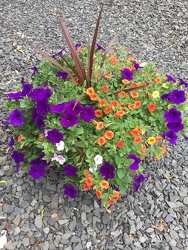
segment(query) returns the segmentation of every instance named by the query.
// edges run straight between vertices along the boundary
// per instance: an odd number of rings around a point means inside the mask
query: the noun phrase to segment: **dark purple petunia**
[[[138,192],[138,190],[142,182],[150,176],[149,174],[145,175],[144,174],[141,174],[137,175],[131,175],[131,177],[132,177],[134,181],[133,186],[133,192]]]
[[[183,90],[179,90],[178,89],[174,90],[170,93],[169,98],[170,102],[177,104],[180,104],[186,101],[186,99],[185,92]]]
[[[42,158],[38,158],[34,160],[33,159],[30,163],[31,165],[30,167],[29,174],[36,179],[38,179],[43,176],[44,176],[46,172],[46,168],[48,165],[46,161],[41,159]]]
[[[78,114],[82,111],[82,107],[80,103],[81,102],[77,102],[77,104],[75,100],[72,100],[68,102],[66,106],[66,110],[68,114],[69,113],[75,116],[80,115]]]
[[[15,109],[15,110],[11,112],[8,118],[9,118],[10,122],[11,125],[16,126],[21,126],[23,125],[25,121],[24,114],[22,113],[21,112],[19,109]]]
[[[133,64],[135,68],[136,72],[137,71],[141,68],[142,68],[138,63],[134,62],[133,63]]]
[[[54,128],[53,129],[48,131],[47,134],[48,134],[48,138],[49,142],[53,142],[58,143],[62,140],[63,136],[63,133],[58,130],[59,129]]]
[[[64,80],[65,81],[67,81],[68,77],[68,73],[67,72],[63,72],[59,71],[56,75],[58,77]]]
[[[43,92],[44,90],[44,89],[40,87],[38,88],[33,89],[33,90],[29,95],[29,97],[33,100],[37,101],[39,97],[39,94]]]
[[[127,68],[126,68],[122,70],[122,77],[123,81],[124,79],[130,81],[133,79],[133,72],[131,71]]]
[[[64,194],[72,198],[72,199],[76,197],[78,193],[78,191],[73,185],[69,184],[66,184],[63,186],[64,190]]]
[[[134,154],[131,154],[127,156],[127,159],[133,159],[134,161],[134,163],[133,163],[128,167],[132,170],[138,170],[139,168],[139,164],[141,161],[141,159]]]
[[[47,88],[45,89],[41,92],[40,92],[38,96],[38,100],[48,100],[51,96],[53,93],[50,88]]]
[[[67,164],[64,168],[65,174],[68,176],[76,176],[77,168],[74,166],[70,164]]]
[[[186,87],[188,87],[188,83],[183,80],[182,78],[178,78],[179,82],[180,82],[179,86],[184,85]]]
[[[73,115],[69,113],[65,113],[63,117],[62,117],[60,121],[61,125],[68,128],[69,127],[71,127],[79,123],[78,118],[78,117]]]
[[[181,112],[175,108],[172,108],[164,114],[164,117],[168,123],[175,123],[180,121],[181,119]]]
[[[43,100],[44,101],[40,100],[38,102],[37,100],[36,109],[37,113],[42,116],[46,116],[48,113],[49,111],[50,113],[50,106],[48,102],[49,101]]]
[[[171,76],[167,74],[166,73],[167,81],[170,82],[176,82],[176,80]]]
[[[58,53],[52,55],[52,58],[59,57],[57,56],[62,57],[63,57],[63,53],[62,53],[65,49],[66,48],[62,48]]]
[[[57,114],[59,114],[63,112],[64,111],[67,104],[66,102],[60,104],[54,105],[51,106],[52,113]]]
[[[171,131],[175,132],[173,133],[178,133],[180,131],[184,129],[184,123],[183,125],[182,120],[178,121],[180,122],[170,123],[167,124],[167,128]]]
[[[32,76],[34,76],[37,72],[38,74],[38,68],[35,66],[34,66],[30,69],[33,70]]]
[[[13,100],[14,99],[18,100],[23,98],[22,93],[22,91],[18,92],[16,92],[10,93],[8,95],[8,100]]]
[[[91,120],[95,118],[95,116],[94,107],[92,106],[84,106],[80,114],[80,118],[82,119],[86,122],[90,122]]]
[[[39,130],[42,130],[45,126],[45,124],[43,116],[39,115],[36,110],[36,108],[33,108],[33,111],[31,117],[34,122],[37,126]]]
[[[6,120],[2,120],[2,124],[5,128],[6,130],[8,128],[9,124],[10,123]]]
[[[22,95],[23,97],[30,94],[33,88],[33,84],[30,84],[26,83],[24,84],[23,85]]]
[[[170,98],[169,97],[170,93],[166,94],[163,95],[159,97],[163,100]]]
[[[115,169],[114,165],[113,165],[109,162],[103,162],[105,163],[101,166],[100,171],[101,175],[105,177],[104,178],[105,180],[112,179],[115,177]]]
[[[163,138],[168,137],[169,139],[170,144],[176,144],[176,142],[178,138],[178,136],[172,131],[169,131],[165,132],[162,136]]]
[[[14,142],[15,144],[14,137],[11,137],[8,145],[9,145],[9,146],[13,151]]]
[[[20,152],[15,150],[15,152],[14,150],[11,156],[14,160],[16,164],[17,163],[18,164],[25,161],[24,157],[24,153]]]
[[[75,49],[77,50],[81,47],[81,43],[75,45]]]
[[[104,47],[97,43],[96,42],[97,50],[101,50],[105,51]]]

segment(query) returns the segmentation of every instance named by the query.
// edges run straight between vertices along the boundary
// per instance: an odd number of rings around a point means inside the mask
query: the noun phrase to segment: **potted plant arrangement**
[[[30,84],[23,79],[17,87],[17,92],[9,93],[6,107],[9,111],[8,120],[3,122],[13,133],[9,145],[12,149],[12,155],[18,171],[22,164],[22,171],[37,179],[45,175],[49,168],[63,168],[64,174],[64,194],[74,199],[80,190],[94,190],[98,199],[104,200],[104,206],[108,207],[116,202],[131,188],[137,193],[141,183],[150,175],[144,172],[144,160],[148,157],[158,160],[168,153],[164,142],[168,140],[170,144],[175,144],[177,140],[187,129],[188,120],[185,115],[187,110],[187,94],[185,90],[188,85],[182,78],[176,80],[171,76],[160,73],[156,70],[153,63],[140,63],[134,58],[127,54],[129,49],[119,45],[110,51],[117,36],[117,33],[106,48],[97,43],[97,35],[102,11],[101,7],[92,42],[85,46],[78,44],[74,45],[63,21],[59,21],[70,52],[66,53],[63,49],[51,57],[32,44],[34,48],[46,58],[38,67],[34,66]]]

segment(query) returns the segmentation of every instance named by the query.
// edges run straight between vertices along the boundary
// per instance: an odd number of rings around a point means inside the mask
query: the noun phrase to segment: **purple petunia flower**
[[[33,100],[37,101],[39,97],[39,94],[43,92],[44,90],[44,89],[40,87],[38,88],[33,89],[33,90],[29,95],[29,97]]]
[[[78,193],[78,191],[73,185],[69,184],[66,184],[63,186],[64,190],[64,194],[72,198],[72,199],[76,197]]]
[[[131,154],[127,156],[127,159],[133,159],[135,162],[130,165],[129,168],[132,170],[138,170],[139,168],[139,164],[141,161],[141,159],[134,154]]]
[[[8,128],[9,124],[10,123],[6,120],[2,120],[2,124],[5,128],[6,130]]]
[[[20,152],[15,150],[15,152],[14,150],[11,156],[14,160],[16,164],[17,163],[18,164],[25,161],[24,157],[24,153]]]
[[[52,55],[52,58],[54,58],[58,56],[61,57],[63,57],[63,53],[62,53],[65,49],[66,48],[62,48],[58,53]]]
[[[63,117],[62,117],[60,121],[61,125],[68,128],[69,127],[71,127],[79,123],[78,119],[79,118],[69,113],[65,113]]]
[[[64,170],[67,176],[76,176],[77,168],[74,166],[70,164],[67,164],[64,168]]]
[[[30,94],[33,88],[33,84],[24,83],[23,86],[22,95],[23,97]]]
[[[96,42],[97,50],[101,50],[105,51],[104,47],[97,43]]]
[[[10,93],[8,95],[8,100],[13,100],[14,99],[18,100],[23,98],[21,90],[20,92],[16,92]]]
[[[144,174],[141,174],[137,175],[131,175],[134,181],[133,186],[133,192],[138,192],[138,190],[142,182],[150,176],[149,174],[145,175]]]
[[[75,45],[75,49],[77,50],[81,47],[81,43]]]
[[[33,108],[33,111],[31,117],[34,122],[37,126],[39,130],[42,130],[45,126],[45,124],[43,116],[39,115],[36,110],[36,108]]]
[[[82,119],[86,122],[90,122],[91,120],[95,118],[95,116],[94,107],[92,106],[84,106],[80,114],[80,118]]]
[[[68,77],[68,73],[67,72],[63,72],[59,71],[56,75],[58,77],[64,80],[65,81],[67,81]]]
[[[134,62],[133,63],[133,64],[137,72],[140,68],[142,68],[138,63]]]
[[[77,104],[75,100],[72,100],[68,102],[66,106],[66,110],[68,114],[69,113],[75,116],[76,116],[81,112],[83,107],[81,106],[80,102],[77,102]]]
[[[172,108],[164,114],[164,117],[168,123],[175,123],[180,121],[181,119],[181,112],[175,108]]]
[[[24,114],[22,113],[21,112],[19,109],[15,109],[15,110],[11,112],[8,118],[9,118],[10,122],[11,125],[16,126],[21,126],[23,125],[25,121]]]
[[[31,165],[30,167],[29,174],[36,179],[38,179],[43,176],[44,176],[46,171],[45,169],[48,165],[46,161],[41,159],[42,158],[38,158],[34,160],[33,159],[30,163]]]
[[[127,68],[126,68],[122,70],[122,79],[124,80],[125,79],[129,81],[131,81],[133,78],[133,72],[131,71]]]
[[[45,89],[41,92],[40,92],[38,96],[38,100],[44,100],[45,101],[49,99],[53,93],[50,88],[47,88]]]
[[[170,82],[176,82],[176,80],[171,76],[167,74],[166,73],[167,81]]]
[[[48,102],[49,101],[43,100],[39,100],[38,102],[37,100],[36,109],[37,113],[42,116],[46,116],[48,113],[49,111],[50,113],[50,106]]]
[[[162,136],[163,138],[167,137],[171,140],[169,140],[170,144],[176,144],[176,142],[178,138],[178,136],[172,131],[169,131],[165,132]]]
[[[57,114],[59,114],[63,112],[64,111],[67,104],[66,102],[60,104],[54,105],[51,106],[52,113]]]
[[[185,92],[183,90],[179,90],[178,89],[174,90],[170,93],[169,98],[170,102],[177,104],[180,104],[186,101],[186,99]]]
[[[53,129],[48,131],[47,134],[48,134],[48,138],[49,142],[53,142],[58,143],[62,140],[63,136],[64,136],[63,133],[58,130],[59,129],[54,128]]]
[[[159,97],[163,100],[170,98],[169,97],[170,93],[166,94],[163,95]]]
[[[176,133],[184,129],[184,123],[183,125],[182,120],[178,121],[180,122],[170,123],[169,124],[168,122],[167,127],[169,130],[174,132],[175,133]]]
[[[10,137],[10,139],[9,144],[8,144],[11,149],[13,150],[14,142],[15,144],[14,137]]]
[[[37,72],[38,74],[38,67],[34,66],[30,69],[33,70],[32,76],[34,76]]]
[[[184,85],[186,87],[188,87],[188,83],[183,80],[182,78],[178,78],[179,82],[180,82],[179,86]]]
[[[101,166],[100,171],[101,175],[103,175],[105,180],[112,179],[115,177],[115,167],[109,162],[103,162],[105,163]]]

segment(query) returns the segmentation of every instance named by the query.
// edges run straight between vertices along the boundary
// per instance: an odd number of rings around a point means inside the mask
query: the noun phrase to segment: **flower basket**
[[[63,168],[64,174],[64,194],[74,199],[80,190],[94,190],[98,198],[104,200],[105,207],[115,203],[131,188],[137,193],[142,181],[149,177],[149,173],[144,174],[144,160],[148,157],[157,160],[161,159],[167,152],[165,140],[174,145],[187,129],[187,119],[185,115],[187,110],[187,94],[185,90],[188,85],[182,78],[175,80],[172,76],[162,74],[157,71],[152,63],[140,63],[134,58],[127,54],[130,49],[120,46],[111,49],[117,35],[112,40],[106,48],[96,43],[97,35],[102,9],[101,7],[92,43],[85,47],[78,43],[74,46],[66,27],[60,20],[61,27],[69,48],[71,52],[67,52],[63,49],[51,57],[32,44],[31,45],[46,58],[38,67],[34,66],[30,84],[23,78],[17,88],[17,92],[9,93],[6,107],[9,111],[8,120],[2,124],[8,125],[13,133],[9,145],[12,149],[12,157],[16,163],[17,171],[21,168],[19,163],[23,163],[22,171],[37,179],[45,175],[48,169]]]

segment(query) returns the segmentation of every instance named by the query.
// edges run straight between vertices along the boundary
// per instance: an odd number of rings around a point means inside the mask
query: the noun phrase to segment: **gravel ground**
[[[144,183],[138,194],[129,192],[116,206],[112,206],[113,212],[108,214],[97,199],[90,193],[81,193],[74,201],[62,196],[62,183],[61,172],[51,172],[39,180],[34,180],[28,176],[22,176],[22,173],[15,173],[15,164],[11,159],[8,145],[9,132],[0,127],[0,180],[7,180],[7,186],[2,183],[0,185],[0,232],[6,229],[8,245],[3,249],[62,250],[113,250],[117,249],[136,250],[146,249],[175,250],[181,249],[188,250],[188,157],[187,142],[183,140],[179,141],[174,147],[170,147],[166,158],[158,162],[147,162],[146,172],[151,174],[149,180]],[[31,74],[30,65],[38,65],[43,58],[28,46],[26,40],[29,40],[50,54],[57,52],[65,45],[58,23],[59,15],[64,19],[75,42],[80,42],[86,44],[86,38],[92,35],[101,1],[97,0],[47,0],[21,0],[1,0],[0,7],[1,25],[0,50],[0,70],[1,74],[0,89],[0,120],[6,118],[6,113],[3,104],[8,92],[12,91],[23,75],[27,79]],[[119,29],[119,36],[116,43],[124,45],[131,48],[131,52],[141,61],[155,61],[157,70],[188,80],[187,72],[188,64],[188,0],[105,0],[98,41],[105,46]],[[153,225],[160,226],[154,230]]]

